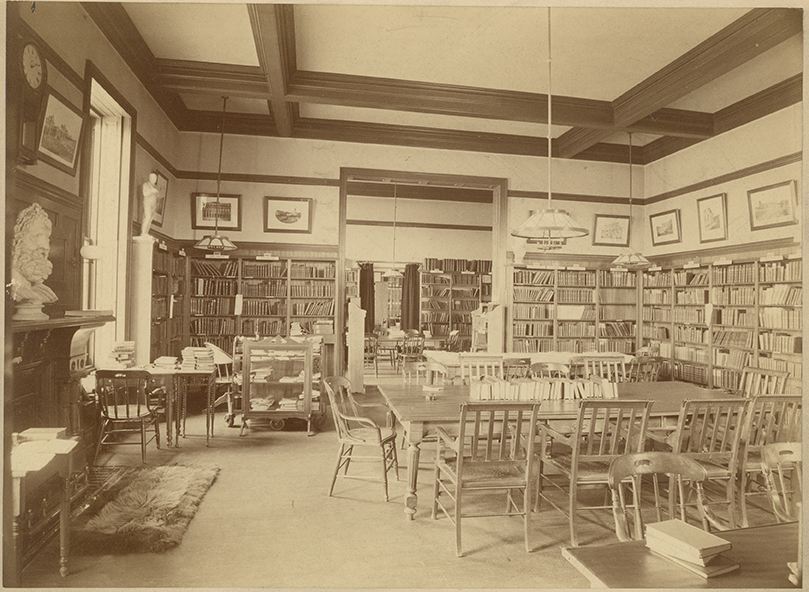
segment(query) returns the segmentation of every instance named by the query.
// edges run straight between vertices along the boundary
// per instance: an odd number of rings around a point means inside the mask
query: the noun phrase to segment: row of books
[[[559,322],[557,335],[560,337],[584,337],[591,338],[595,337],[595,326],[592,324],[584,324],[576,322]]]
[[[656,273],[645,273],[643,276],[643,287],[671,287],[671,276],[670,272],[658,272]]]
[[[482,274],[491,273],[492,267],[492,260],[443,259],[433,258],[425,258],[424,263],[424,271],[454,272],[468,272]]]
[[[635,273],[615,272],[611,270],[599,270],[598,275],[599,286],[611,287],[637,287],[637,277]]]
[[[228,315],[233,314],[234,308],[234,300],[231,298],[192,298],[190,302],[190,313],[193,315]]]
[[[596,275],[594,271],[557,270],[557,283],[561,286],[587,286],[594,287],[596,283]]]
[[[290,297],[308,297],[333,298],[335,294],[335,287],[333,283],[307,283],[303,284],[299,283],[291,283],[289,287]]]
[[[753,305],[755,302],[755,288],[750,286],[742,287],[735,286],[733,287],[714,287],[711,291],[711,302],[715,305]]]
[[[714,284],[739,284],[744,283],[751,284],[755,282],[756,278],[756,263],[747,263],[722,266],[714,266],[712,269],[712,278]]]
[[[802,281],[802,260],[791,260],[786,262],[774,262],[762,263],[759,269],[759,282],[789,281]]]
[[[798,354],[802,353],[802,336],[789,334],[766,332],[759,333],[759,347],[762,349],[780,353]]]
[[[733,330],[714,330],[712,338],[712,343],[714,346],[751,348],[754,346],[754,332],[749,330],[731,331]]]
[[[697,347],[685,346],[674,346],[674,358],[677,360],[695,362],[702,364],[708,364],[709,360],[709,353],[707,349]]]
[[[635,323],[629,322],[607,322],[599,324],[599,333],[601,337],[633,337],[635,334]]]
[[[781,309],[781,308],[768,307],[759,309],[759,326],[764,328],[781,329],[791,329],[798,330],[802,329],[802,310]]]
[[[696,272],[688,270],[674,271],[674,284],[680,286],[699,286],[703,285],[705,286],[709,285],[709,277],[707,271],[698,271]]]
[[[553,379],[548,378],[536,379],[524,379],[504,380],[500,378],[488,376],[474,378],[470,379],[471,398],[478,401],[491,400],[512,400],[517,401],[540,400],[609,399],[617,397],[616,385],[603,378]]]
[[[300,263],[294,262],[290,264],[290,278],[311,278],[332,279],[336,277],[336,267],[334,263],[328,262],[312,262]]]
[[[513,276],[514,285],[554,285],[554,272],[549,270],[515,270]]]
[[[553,336],[553,330],[554,328],[552,323],[541,323],[517,322],[513,324],[513,333],[515,337],[544,337]]]
[[[513,291],[514,293],[514,300],[522,302],[553,302],[554,298],[554,290],[545,288],[537,288],[515,287]]]
[[[515,338],[513,345],[513,351],[517,353],[538,353],[555,351],[555,348],[553,338]]]
[[[741,369],[750,364],[752,357],[752,353],[748,351],[738,350],[714,350],[714,365],[721,366],[728,368],[734,368]]]
[[[292,302],[292,315],[321,316],[330,316],[334,314],[335,305],[333,300],[328,301]]]
[[[261,283],[242,283],[242,292],[244,296],[259,297],[276,297],[285,298],[287,293],[286,282],[282,280],[271,280]]]
[[[765,305],[775,305],[798,306],[802,304],[802,288],[799,286],[794,286],[786,284],[777,284],[770,287],[761,289],[760,304]]]
[[[576,304],[583,303],[594,303],[594,291],[591,289],[559,288],[557,290],[558,302],[563,303],[572,303]]]
[[[154,272],[178,275],[184,275],[185,271],[185,258],[181,256],[176,256],[166,251],[155,250],[153,257],[153,270]]]
[[[199,295],[203,296],[212,295],[236,295],[236,282],[229,279],[218,279],[194,278],[192,281],[192,287],[194,290],[194,295]]]
[[[213,277],[222,277],[237,278],[239,267],[238,261],[213,262],[194,259],[192,261],[192,274],[195,275]]]
[[[710,334],[706,328],[695,327],[686,325],[674,325],[674,337],[675,341],[685,341],[693,343],[702,343],[707,344]]]
[[[709,293],[708,289],[698,289],[696,290],[687,290],[677,291],[675,295],[675,300],[676,304],[683,305],[706,304],[710,303]]]
[[[553,306],[545,304],[515,304],[513,307],[513,317],[516,319],[553,319]]]
[[[242,276],[246,278],[285,278],[287,274],[287,267],[285,261],[267,262],[261,262],[243,261]]]

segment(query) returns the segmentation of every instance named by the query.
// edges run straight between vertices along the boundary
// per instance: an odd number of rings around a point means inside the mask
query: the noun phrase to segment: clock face
[[[23,73],[26,81],[33,90],[40,90],[44,87],[45,79],[45,66],[38,49],[35,45],[29,43],[24,46],[21,57]]]

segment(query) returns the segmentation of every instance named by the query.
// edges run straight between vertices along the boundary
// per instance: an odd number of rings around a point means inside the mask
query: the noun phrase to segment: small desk
[[[718,535],[732,543],[733,549],[722,554],[741,564],[738,570],[708,579],[703,578],[667,559],[650,551],[642,540],[598,546],[563,548],[562,555],[570,562],[590,581],[592,588],[795,588],[788,580],[790,572],[786,562],[796,562],[798,550],[798,522],[787,523],[719,532]]]
[[[420,445],[425,437],[436,433],[436,427],[458,425],[461,403],[470,400],[470,387],[466,385],[447,385],[437,392],[435,400],[426,400],[422,385],[389,384],[378,387],[388,406],[407,433],[408,451],[408,492],[405,499],[405,513],[413,520],[417,506],[417,481]],[[658,418],[661,422],[678,417],[683,399],[703,399],[727,396],[724,391],[704,388],[692,383],[663,381],[651,383],[618,383],[618,399],[654,399],[650,417]],[[541,402],[539,417],[548,420],[571,420],[576,418],[578,411],[578,400],[551,400]]]
[[[60,573],[62,577],[68,576],[69,570],[70,495],[70,477],[74,469],[74,453],[79,441],[72,439],[54,439],[52,440],[40,440],[20,443],[12,450],[11,459],[13,510],[14,517],[12,543],[13,578],[16,582],[11,586],[19,586],[21,581],[23,554],[23,521],[28,510],[25,506],[26,492],[58,474],[62,487],[59,514],[60,554]]]

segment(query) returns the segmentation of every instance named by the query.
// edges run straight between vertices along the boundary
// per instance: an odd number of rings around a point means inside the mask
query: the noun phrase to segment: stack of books
[[[189,347],[183,349],[181,353],[182,361],[180,370],[184,371],[197,370],[203,370],[211,372],[215,369],[213,353],[211,350],[205,347]]]
[[[134,357],[135,358],[135,341],[125,341],[123,342],[119,342],[114,345],[112,353],[112,357],[121,368],[129,368],[135,365]]]
[[[176,367],[177,363],[177,358],[169,356],[162,356],[157,358],[154,362],[155,367],[172,369]]]
[[[721,554],[733,548],[729,541],[678,519],[664,521],[646,525],[646,546],[655,553],[659,554],[704,578],[709,578],[733,571],[739,568],[739,564]]]

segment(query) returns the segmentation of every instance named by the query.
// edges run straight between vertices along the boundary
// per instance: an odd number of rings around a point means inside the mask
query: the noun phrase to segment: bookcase
[[[155,243],[153,256],[152,275],[152,296],[150,360],[162,356],[179,356],[184,345],[183,316],[183,301],[186,290],[186,259],[184,252],[168,248],[162,243]]]
[[[433,337],[447,337],[451,331],[458,330],[462,349],[467,350],[471,345],[473,326],[472,312],[480,308],[481,304],[491,300],[492,287],[491,282],[491,261],[448,260],[426,259],[420,276],[421,284],[421,326],[423,331],[429,331]]]
[[[553,351],[566,351],[580,353],[596,351],[634,353],[637,341],[638,288],[637,274],[633,272],[576,268],[560,269],[542,269],[515,267],[512,274],[511,333],[512,351],[530,353]]]
[[[800,393],[802,340],[802,262],[798,255],[786,257],[780,256],[740,262],[716,261],[709,264],[688,264],[667,270],[655,268],[643,272],[642,344],[659,349],[660,355],[670,361],[674,378],[721,388],[737,389],[743,367],[749,366],[788,371],[790,375],[786,392]]]
[[[326,324],[324,333],[334,333],[336,282],[336,262],[329,259],[278,258],[272,261],[246,257],[230,260],[192,258],[190,268],[191,293],[190,298],[190,332],[192,345],[201,345],[206,341],[213,343],[226,351],[231,352],[235,335],[259,336],[287,336],[299,328],[305,333],[315,333],[317,325]]]

